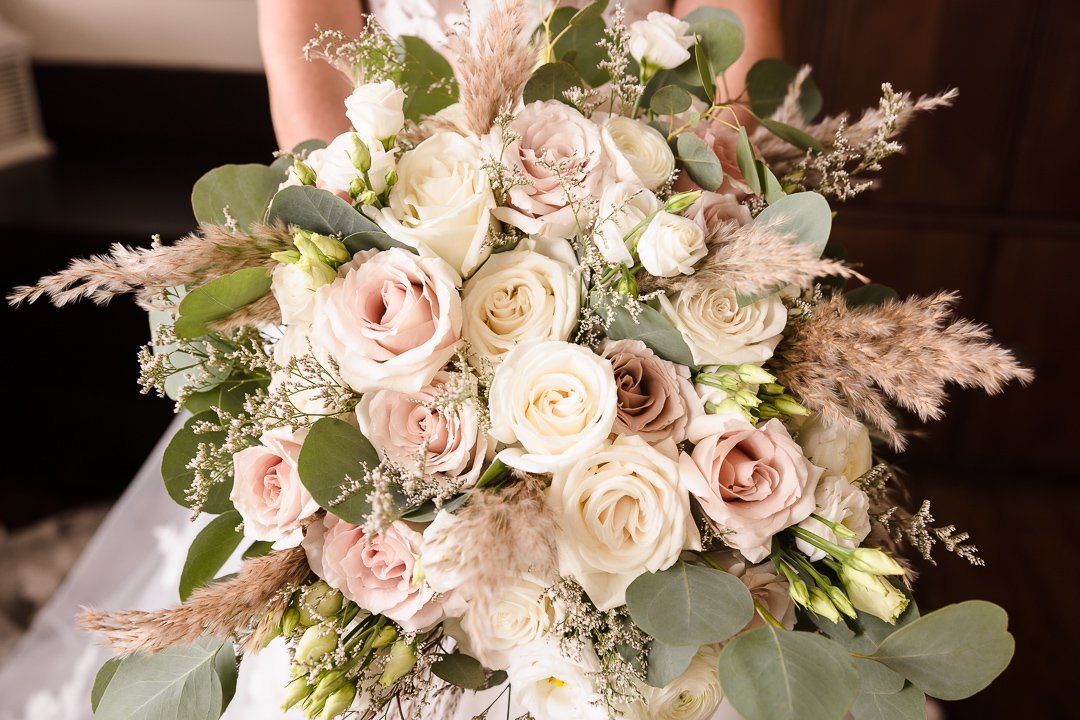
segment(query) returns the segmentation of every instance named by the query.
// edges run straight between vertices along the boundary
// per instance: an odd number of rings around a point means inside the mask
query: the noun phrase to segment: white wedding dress
[[[185,418],[179,417],[153,452],[125,493],[114,507],[60,588],[40,612],[0,671],[0,720],[92,720],[90,693],[96,671],[112,653],[76,627],[75,618],[81,607],[90,606],[102,609],[155,609],[178,604],[178,581],[188,546],[207,518],[192,524],[185,509],[174,503],[164,491],[159,468],[163,448]],[[237,692],[223,720],[271,720],[278,717],[303,718],[296,710],[281,716],[279,706],[288,677],[288,657],[279,639],[258,655],[246,658],[242,664]],[[444,45],[445,29],[464,17],[459,0],[377,0],[369,5],[381,24],[393,35],[418,35],[436,47]],[[468,720],[488,706],[501,691],[497,688],[478,695],[467,694],[455,715],[455,720]],[[649,10],[664,9],[665,3],[649,0],[643,2],[625,1],[629,19],[642,18]],[[480,19],[491,0],[471,0],[474,21]],[[505,696],[492,709],[490,717],[507,717]],[[512,719],[526,712],[515,703],[508,711]],[[713,720],[736,716],[723,706]],[[537,19],[548,2],[536,3]]]

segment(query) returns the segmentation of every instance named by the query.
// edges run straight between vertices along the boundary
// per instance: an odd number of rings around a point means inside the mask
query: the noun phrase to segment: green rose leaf
[[[354,255],[359,252],[373,249],[383,251],[395,248],[399,248],[417,254],[418,250],[394,239],[380,231],[363,231],[348,235],[342,241],[348,251]]]
[[[271,222],[278,221],[325,235],[349,235],[362,232],[383,233],[377,225],[339,197],[328,191],[308,186],[291,186],[283,189],[275,195],[270,204],[268,216]]]
[[[364,480],[364,466],[372,470],[380,464],[378,454],[364,435],[351,424],[335,418],[323,418],[312,426],[303,444],[298,462],[298,469],[301,481],[318,503],[333,514],[353,524],[362,525],[371,511],[366,488],[350,490],[351,480],[361,484]]]
[[[174,326],[177,336],[184,338],[197,338],[209,333],[209,323],[227,318],[241,308],[263,297],[270,291],[271,273],[261,266],[242,269],[212,280],[189,291],[179,303],[179,316]]]
[[[235,690],[237,671],[235,651],[230,641],[204,637],[189,646],[174,646],[154,655],[136,653],[125,657],[120,663],[100,698],[95,711],[95,720],[218,720],[228,705]]]
[[[699,37],[699,44],[704,52],[713,75],[721,74],[741,56],[744,48],[744,38],[741,26],[727,17],[714,16],[706,19],[691,22],[691,31]]]
[[[629,311],[620,305],[610,306],[594,294],[592,304],[597,311],[605,315],[610,311],[612,319],[607,332],[608,337],[614,340],[627,339],[636,339],[641,341],[657,354],[668,360],[696,369],[692,353],[679,331],[657,310],[646,304],[641,303],[636,321]]]
[[[738,578],[721,570],[688,564],[679,559],[671,568],[655,573],[645,573],[633,581],[626,591],[626,607],[634,623],[651,636],[663,643],[683,647],[724,641],[743,628],[753,616],[753,603],[750,593]]]
[[[425,116],[430,116],[457,101],[458,91],[452,67],[444,56],[421,38],[413,36],[403,36],[401,40],[404,56],[404,68],[401,75],[401,83],[407,95],[403,110],[406,117],[419,123]]]
[[[842,646],[816,633],[786,631],[766,626],[740,634],[729,642],[721,653],[718,665],[718,674],[726,696],[738,712],[748,720],[835,720],[842,717],[856,696],[858,684],[858,674],[852,660]]]
[[[652,687],[663,688],[683,674],[687,669],[698,650],[698,646],[679,646],[669,645],[653,638],[649,645],[646,682]]]
[[[244,536],[236,530],[243,520],[238,511],[230,510],[213,519],[199,533],[191,544],[180,579],[179,592],[181,601],[186,601],[194,590],[212,582],[218,572],[237,548]]]
[[[536,69],[527,82],[523,90],[523,100],[527,104],[539,101],[556,100],[566,103],[563,92],[573,87],[581,86],[583,81],[575,68],[567,62],[559,61],[542,65]]]
[[[432,664],[431,669],[432,673],[443,680],[456,686],[471,690],[476,690],[482,687],[487,679],[487,673],[481,663],[471,656],[458,652],[454,652],[443,656]]]
[[[722,183],[724,178],[722,165],[712,148],[702,139],[690,132],[683,132],[676,138],[676,158],[686,170],[692,180],[704,190],[715,191]]]
[[[123,658],[121,657],[112,657],[104,663],[96,674],[93,686],[91,692],[91,706],[92,712],[96,713],[100,700],[113,677]]]
[[[778,137],[803,151],[812,150],[816,152],[823,152],[823,146],[819,140],[799,129],[787,124],[767,118],[759,118],[760,124]]]
[[[975,600],[947,606],[924,616],[897,630],[882,641],[871,657],[905,677],[926,694],[944,700],[958,700],[969,697],[985,688],[1008,666],[1014,651],[1014,639],[1007,629],[1008,615],[1001,607],[989,602]]]
[[[209,171],[195,183],[191,199],[193,212],[198,222],[219,225],[227,225],[225,206],[242,229],[263,221],[268,206],[284,177],[283,171],[262,164],[248,164],[240,165],[230,164]]]
[[[655,114],[672,115],[682,113],[691,107],[692,97],[688,91],[677,85],[666,85],[655,92],[649,102],[649,109]]]
[[[752,111],[760,117],[766,118],[770,116],[779,108],[798,72],[798,68],[776,59],[764,59],[757,62],[747,73],[746,85]],[[803,119],[809,122],[821,111],[823,104],[823,97],[812,77],[806,79],[800,92],[798,103]]]
[[[752,192],[756,194],[761,194],[763,189],[756,163],[756,159],[744,126],[739,126],[738,137],[736,145],[736,158],[738,166]]]
[[[926,695],[913,685],[909,685],[901,691],[889,694],[862,693],[855,700],[850,712],[856,720],[924,720],[926,716],[925,704],[926,700]]]
[[[554,57],[570,64],[577,70],[583,80],[594,88],[608,81],[608,72],[599,65],[606,57],[606,52],[597,44],[603,39],[606,27],[602,17],[598,16],[592,19],[578,17],[584,10],[579,11],[572,7],[562,7],[555,11],[551,20],[551,32],[553,37],[561,36],[554,46]]]
[[[172,499],[183,507],[192,508],[194,503],[187,498],[194,479],[194,471],[186,466],[196,456],[199,444],[219,445],[224,443],[226,434],[222,432],[215,432],[196,434],[193,429],[194,425],[201,421],[217,422],[217,415],[211,411],[205,411],[190,418],[172,438],[164,451],[161,464],[161,472],[167,492]],[[230,498],[233,481],[231,474],[225,481],[212,485],[202,509],[207,513],[216,514],[227,512],[233,508]]]

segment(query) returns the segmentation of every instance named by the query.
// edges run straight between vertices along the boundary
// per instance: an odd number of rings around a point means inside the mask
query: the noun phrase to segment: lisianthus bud
[[[299,251],[294,249],[295,250],[282,251],[276,252],[271,254],[271,258],[281,264],[295,264],[300,262],[302,256]]]
[[[343,600],[343,595],[323,581],[319,581],[309,587],[302,596],[298,606],[300,621],[304,626],[312,626],[340,612]]]
[[[373,191],[369,190],[365,190],[360,192],[357,198],[357,203],[362,206],[372,206],[379,207],[379,200],[378,195]]]
[[[294,607],[290,607],[285,610],[282,619],[282,634],[287,637],[291,635],[299,623],[300,619],[300,612]]]
[[[786,395],[781,395],[772,399],[772,404],[777,410],[784,414],[794,416],[806,416],[810,414],[810,411],[791,397]]]
[[[320,716],[320,720],[331,720],[347,710],[352,705],[357,693],[356,687],[350,683],[343,686],[338,689],[327,699]]]
[[[317,178],[316,174],[312,168],[304,162],[295,158],[293,166],[296,176],[302,185],[311,186],[315,186]]]
[[[850,556],[844,559],[844,563],[854,569],[877,575],[905,575],[905,570],[896,560],[878,548],[858,548],[850,552]]]
[[[909,600],[902,592],[882,577],[855,569],[845,563],[838,572],[845,587],[847,596],[855,608],[880,618],[893,625],[907,607]]]
[[[759,389],[762,392],[769,395],[783,395],[786,391],[785,387],[774,382],[769,382],[761,385]]]
[[[371,645],[375,649],[379,649],[388,646],[396,640],[398,635],[396,627],[388,626],[381,629]]]
[[[331,670],[323,674],[311,695],[310,702],[314,704],[322,702],[345,684],[345,677],[343,672],[339,670]]]
[[[825,591],[834,606],[843,614],[853,619],[857,617],[855,609],[849,599],[845,594],[842,589],[834,585],[829,585],[825,587]]]
[[[743,382],[762,385],[766,384],[775,383],[777,378],[762,367],[752,363],[745,363],[736,367],[735,371]]]
[[[827,595],[818,587],[810,588],[810,596],[809,609],[813,612],[828,619],[833,623],[837,623],[841,621],[841,616]]]
[[[350,139],[350,146],[347,153],[354,167],[362,173],[367,173],[370,169],[372,164],[370,151],[366,144],[362,141],[356,133],[352,133]]]
[[[339,265],[348,262],[352,257],[348,250],[342,241],[330,236],[313,233],[311,235],[311,241],[321,254],[320,259],[329,264],[335,263]]]
[[[621,294],[637,297],[639,290],[638,284],[634,275],[628,272],[624,272],[616,285],[616,291]]]
[[[326,625],[315,625],[310,627],[305,631],[298,644],[295,657],[298,662],[309,664],[317,661],[337,647],[338,639],[337,631]]]
[[[736,392],[735,397],[736,401],[741,405],[745,407],[757,407],[761,404],[761,400],[755,394],[745,389],[741,389]]]
[[[808,588],[805,582],[797,577],[792,580],[792,576],[789,575],[789,594],[794,603],[801,607],[809,607],[810,603],[810,597]]]
[[[412,643],[399,640],[391,647],[387,663],[379,681],[383,687],[389,686],[412,670],[416,662],[415,650]]]
[[[310,694],[311,689],[307,681],[306,675],[301,675],[291,681],[286,687],[284,698],[281,707],[283,713],[287,711],[292,707],[306,698]]]
[[[664,210],[670,213],[676,214],[687,208],[699,199],[702,195],[702,191],[698,190],[686,191],[672,195],[664,204]]]

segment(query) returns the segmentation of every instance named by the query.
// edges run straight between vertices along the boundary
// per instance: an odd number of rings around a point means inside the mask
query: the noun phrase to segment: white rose
[[[680,274],[689,275],[694,274],[694,266],[708,254],[703,231],[699,225],[689,218],[666,212],[662,212],[655,215],[640,237],[637,247],[641,263],[647,272],[657,277],[673,277]]]
[[[853,414],[847,411],[848,421],[830,422],[819,414],[815,414],[806,419],[799,428],[797,438],[807,457],[816,465],[825,468],[828,475],[842,475],[851,481],[855,481],[873,467],[872,448],[868,428],[856,420]]]
[[[582,346],[565,342],[532,340],[520,343],[508,353],[497,369],[490,390],[491,435],[503,443],[520,443],[521,448],[511,447],[500,453],[500,459],[509,466],[530,472],[544,473],[572,464],[601,445],[611,432],[617,415],[617,391],[611,363]]]
[[[486,174],[481,165],[482,151],[478,142],[451,132],[435,134],[404,154],[397,166],[398,180],[390,192],[388,208],[366,210],[377,224],[394,239],[442,258],[465,278],[490,256],[491,249],[486,240],[493,223],[491,211],[495,208],[495,200]]]
[[[462,335],[469,343],[470,353],[497,364],[520,341],[536,339],[567,340],[577,321],[580,307],[579,279],[575,268],[527,246],[520,249],[493,255],[464,285],[462,293],[463,323]],[[572,250],[566,241],[555,240],[564,246],[572,254]]]
[[[650,191],[635,183],[625,182],[618,182],[607,185],[604,189],[600,199],[597,224],[592,237],[594,243],[607,261],[613,264],[623,263],[629,266],[633,265],[633,258],[624,240],[625,236],[647,217],[659,209],[660,204],[656,196]]]
[[[345,99],[346,115],[356,132],[362,137],[376,139],[380,141],[394,137],[403,127],[405,120],[403,106],[406,98],[405,93],[391,81],[387,80],[382,82],[360,85]]]
[[[721,702],[723,694],[716,671],[720,651],[716,645],[707,645],[700,648],[683,674],[661,689],[646,686],[642,688],[646,708],[645,717],[651,720],[709,720]]]
[[[787,311],[780,297],[775,294],[740,308],[734,291],[722,288],[708,288],[695,294],[680,292],[671,297],[662,295],[658,298],[662,311],[680,332],[690,347],[695,363],[699,365],[755,363],[763,362],[771,357],[787,321]]]
[[[630,34],[629,47],[630,54],[643,65],[656,69],[669,69],[677,67],[690,58],[689,48],[695,44],[695,38],[689,34],[690,28],[689,24],[665,13],[654,11],[649,13],[646,19],[632,23],[629,29]]]
[[[489,615],[481,616],[471,611],[465,614],[461,622],[462,629],[467,635],[467,644],[472,653],[488,668],[505,670],[509,664],[511,654],[515,648],[542,640],[559,620],[559,613],[555,603],[549,593],[547,584],[533,574],[526,574],[499,590]]]
[[[571,660],[561,653],[557,641],[543,640],[515,648],[511,653],[507,673],[516,698],[526,710],[539,720],[571,719],[580,720],[607,720],[608,714],[592,681],[592,675],[599,672],[599,662],[592,648],[583,648],[579,661]]]
[[[356,133],[346,132],[334,138],[326,148],[313,151],[309,156],[308,163],[316,173],[316,187],[330,191],[344,198],[348,198],[353,181],[362,174],[354,165],[351,153],[354,146],[354,136],[359,137]],[[379,142],[372,140],[364,140],[371,157],[371,167],[368,172],[372,191],[381,194],[387,189],[386,175],[394,169],[396,157],[396,147],[387,152]]]
[[[815,513],[833,522],[844,526],[856,534],[856,538],[840,538],[830,527],[811,517],[800,522],[799,526],[829,541],[851,549],[858,546],[871,530],[869,515],[869,500],[865,492],[840,475],[829,475],[820,480],[815,492]],[[822,550],[799,538],[796,542],[798,547],[813,562],[823,559],[826,553]]]
[[[680,484],[677,446],[669,440],[652,447],[639,437],[624,435],[594,451],[573,465],[556,471],[547,494],[549,504],[557,515],[559,527],[556,537],[560,575],[574,577],[601,611],[624,605],[626,588],[641,574],[666,569],[676,561],[684,549],[701,549],[700,536],[691,514],[689,491]]]
[[[654,128],[642,122],[620,115],[604,116],[597,112],[592,119],[601,124],[601,132],[605,147],[618,179],[625,182],[641,183],[648,189],[654,191],[665,184],[675,170],[675,158],[664,136]]]
[[[311,274],[306,272],[300,263],[277,264],[272,273],[271,290],[281,310],[282,322],[286,325],[309,323],[313,320],[315,292],[319,286]]]

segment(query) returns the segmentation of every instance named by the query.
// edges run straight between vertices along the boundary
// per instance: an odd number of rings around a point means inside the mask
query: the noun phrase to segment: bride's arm
[[[363,27],[360,0],[258,0],[258,25],[260,46],[268,83],[273,123],[279,146],[286,150],[305,140],[316,138],[328,141],[349,128],[342,104],[350,89],[343,76],[324,62],[306,62],[301,51],[306,42],[314,36],[316,25],[328,29],[339,29],[352,36],[358,35]]]

